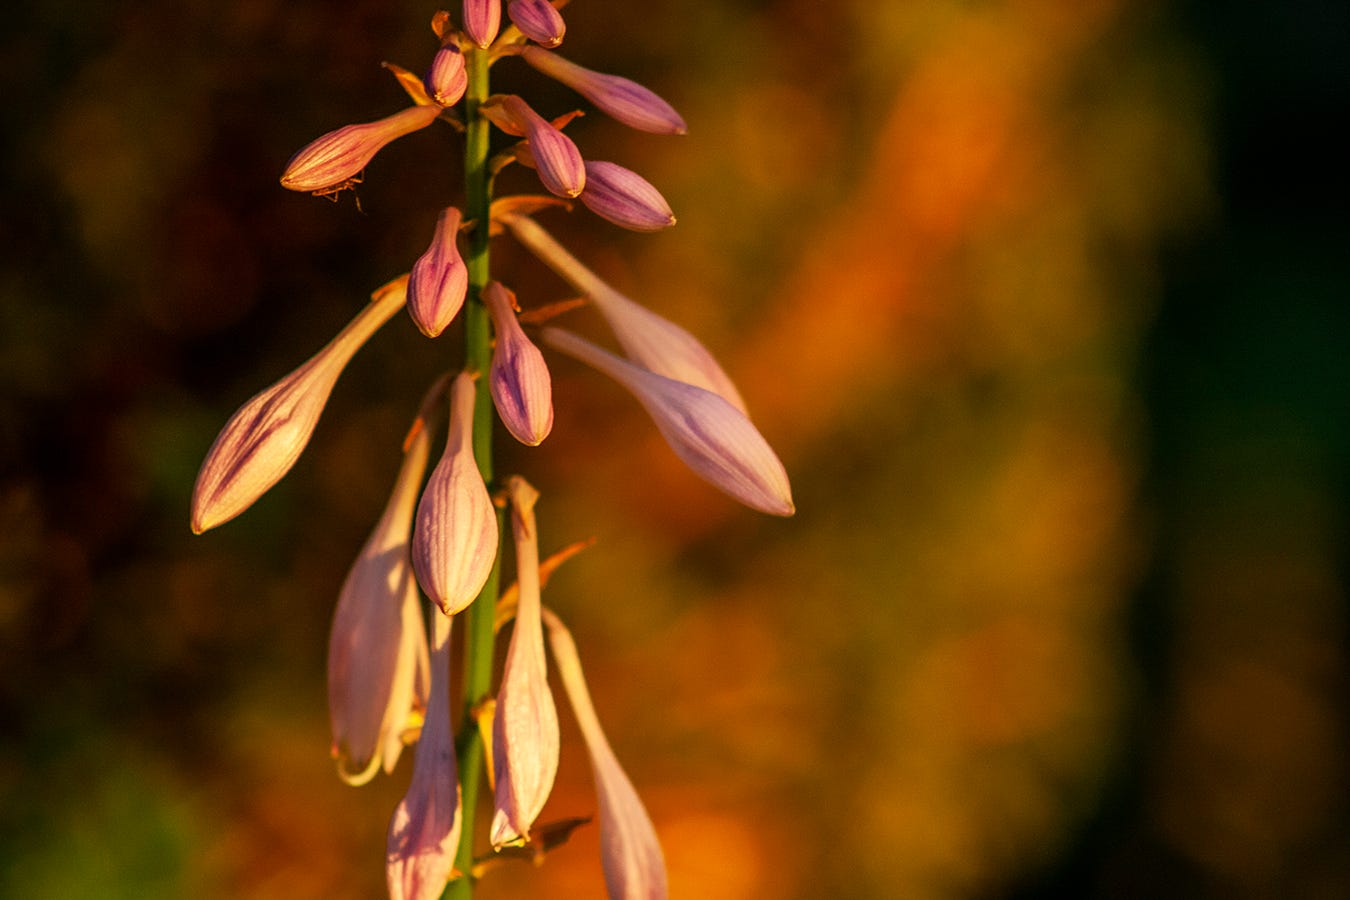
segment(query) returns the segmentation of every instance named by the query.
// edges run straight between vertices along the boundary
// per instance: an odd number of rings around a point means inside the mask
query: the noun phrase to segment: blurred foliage
[[[544,552],[592,534],[599,544],[556,576],[547,601],[572,623],[610,737],[655,816],[676,897],[1340,897],[1350,895],[1344,503],[1350,447],[1347,178],[1337,135],[1350,85],[1350,12],[1325,0],[1286,6],[1012,0],[818,4],[803,0],[577,1],[568,7],[570,57],[657,87],[692,124],[682,140],[635,135],[594,114],[572,126],[583,152],[640,169],[672,201],[681,225],[657,237],[621,234],[582,211],[546,218],[570,247],[628,293],[700,334],[727,364],[794,478],[798,517],[772,522],[738,508],[683,471],[627,396],[564,360],[556,365],[558,428],[541,450],[504,446],[504,465],[540,485]],[[352,363],[301,465],[246,516],[199,539],[187,533],[187,502],[199,460],[232,409],[323,344],[376,286],[406,268],[460,183],[453,133],[438,128],[391,146],[370,166],[357,209],[287,194],[274,181],[290,153],[326,129],[383,115],[403,101],[379,60],[426,65],[432,6],[373,2],[62,2],[11,12],[0,45],[5,102],[0,243],[0,896],[366,898],[382,892],[383,833],[408,769],[354,792],[332,775],[322,681],[328,621],[337,590],[392,481],[403,431],[425,384],[458,358],[454,333],[433,350],[400,318]],[[502,865],[482,887],[483,898],[599,896],[596,829],[584,828],[540,868]],[[494,248],[496,268],[529,307],[566,296],[566,288],[504,239]],[[546,818],[595,810],[579,736],[566,721],[563,767]],[[507,61],[496,84],[528,90],[553,115],[577,100]],[[507,172],[500,188],[529,191],[528,177]]]

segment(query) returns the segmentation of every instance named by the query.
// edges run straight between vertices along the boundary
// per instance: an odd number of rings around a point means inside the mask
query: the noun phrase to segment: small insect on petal
[[[431,244],[428,249],[416,262],[411,270],[408,291],[408,311],[420,330],[429,337],[436,337],[447,327],[462,307],[467,292],[468,271],[456,245],[462,215],[456,207],[448,207],[439,214]]]
[[[575,644],[569,631],[553,613],[545,609],[543,614],[559,676],[575,715],[590,757],[600,806],[600,836],[602,847],[602,860],[609,897],[613,900],[664,900],[668,893],[664,858],[654,827],[634,787],[620,765],[600,725],[586,683]]]
[[[388,772],[393,770],[402,749],[400,734],[414,705],[418,682],[427,682],[427,649],[423,631],[421,609],[411,567],[408,548],[414,508],[429,454],[429,436],[422,430],[409,447],[383,515],[363,547],[343,584],[330,633],[328,665],[328,697],[335,752],[341,777],[350,784],[365,783],[381,766]]]
[[[386,878],[391,900],[434,900],[440,896],[452,873],[462,827],[461,795],[457,774],[457,761],[450,721],[448,689],[451,619],[433,612],[432,619],[431,686],[425,721],[416,751],[412,778],[407,793],[395,811],[388,830],[386,858]]]
[[[619,226],[641,232],[657,231],[675,225],[676,219],[669,206],[657,189],[639,175],[619,165],[604,161],[587,161],[585,165],[586,173],[586,185],[580,198],[584,204],[596,214]]]
[[[569,86],[616,120],[637,130],[660,134],[683,134],[688,131],[685,122],[667,102],[649,89],[626,78],[597,72],[584,68],[540,47],[526,46],[520,53],[527,63],[543,74]]]
[[[525,37],[545,47],[555,47],[562,43],[565,32],[565,23],[559,11],[546,0],[509,0],[507,7],[507,15]]]
[[[290,190],[304,192],[327,192],[352,180],[360,173],[379,150],[395,139],[429,126],[440,114],[440,107],[417,105],[374,122],[347,126],[325,134],[303,148],[292,157],[280,179],[281,185]]]
[[[463,7],[464,30],[480,48],[487,48],[497,36],[500,26],[501,7],[500,0],[464,0]]]
[[[473,602],[486,581],[494,563],[498,544],[496,519],[492,503],[473,454],[472,436],[475,389],[473,378],[467,373],[459,374],[451,387],[451,410],[448,439],[442,458],[428,481],[417,510],[412,549],[413,564],[420,587],[448,615],[456,614]]]
[[[551,378],[542,354],[523,332],[515,313],[517,306],[514,294],[498,282],[490,282],[482,295],[494,322],[495,342],[490,372],[490,388],[498,414],[511,434],[526,445],[537,446],[546,438],[552,427],[554,414],[551,398]]]
[[[452,106],[459,101],[465,92],[467,85],[467,75],[464,57],[458,46],[452,42],[442,46],[435,55],[425,81],[427,89],[433,100],[442,107]]]
[[[646,409],[674,452],[697,474],[716,487],[751,508],[774,515],[789,516],[795,512],[786,471],[770,447],[746,417],[723,398],[710,391],[652,373],[603,350],[566,330],[546,327],[543,331],[544,342],[608,375],[631,392]]]
[[[405,304],[407,275],[375,291],[371,302],[327,345],[303,365],[243,405],[225,425],[204,460],[194,488],[191,509],[191,528],[198,534],[236,517],[281,479],[297,461],[308,442],[338,377],[357,350]]]
[[[494,849],[528,840],[530,828],[548,798],[557,771],[560,741],[556,710],[547,682],[542,629],[538,545],[534,508],[539,493],[523,479],[514,476],[508,481],[517,564],[518,600],[517,613],[505,663],[493,723],[493,755],[495,776],[495,810],[489,834]]]

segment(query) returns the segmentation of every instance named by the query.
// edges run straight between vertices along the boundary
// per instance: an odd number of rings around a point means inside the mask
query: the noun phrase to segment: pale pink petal
[[[509,480],[516,554],[519,596],[517,613],[499,690],[493,723],[493,752],[495,777],[495,810],[489,835],[493,848],[528,840],[529,830],[547,800],[557,771],[560,740],[555,706],[548,686],[542,634],[538,547],[533,508],[539,494],[519,476]]]
[[[467,86],[467,75],[464,57],[458,46],[452,42],[442,46],[434,57],[425,82],[427,90],[433,100],[442,107],[454,106],[464,94]]]
[[[675,216],[659,191],[639,175],[619,165],[604,161],[587,161],[585,165],[586,173],[586,184],[580,199],[593,212],[613,223],[634,231],[645,232],[657,231],[676,224]]]
[[[462,372],[452,384],[449,435],[442,459],[428,481],[417,511],[412,550],[413,566],[422,589],[448,616],[457,613],[473,602],[486,581],[494,563],[498,545],[498,532],[492,503],[473,454],[472,436],[475,389],[472,377]]]
[[[507,7],[508,17],[527,38],[546,47],[556,47],[561,43],[565,34],[565,23],[559,11],[546,0],[509,0]]]
[[[408,288],[408,305],[409,313],[420,330],[429,337],[436,337],[447,327],[461,308],[466,296],[468,281],[467,268],[458,250],[457,238],[462,216],[456,207],[448,207],[439,214],[430,246],[412,267]]]
[[[626,78],[600,73],[584,68],[540,47],[526,46],[520,53],[527,63],[540,72],[572,88],[616,120],[635,129],[657,134],[683,134],[688,130],[685,122],[667,102],[650,90]]]
[[[501,4],[499,0],[463,0],[463,14],[464,30],[479,47],[487,48],[496,37],[500,27]]]
[[[431,656],[431,688],[426,717],[415,755],[413,775],[406,795],[394,812],[388,831],[386,859],[386,878],[391,900],[434,900],[440,896],[452,872],[462,827],[461,800],[454,743],[450,724],[448,678],[451,622],[449,617],[433,612],[433,644]]]
[[[611,749],[594,709],[573,639],[561,620],[545,609],[543,614],[559,677],[568,696],[590,756],[600,807],[600,833],[604,873],[610,900],[664,900],[667,896],[667,880],[663,854],[653,825],[636,791]]]
[[[563,329],[547,328],[542,332],[545,342],[608,375],[629,390],[641,402],[675,453],[697,474],[722,491],[750,507],[770,514],[788,516],[795,512],[786,471],[768,444],[743,414],[716,393],[642,369]]]
[[[491,282],[484,290],[483,297],[494,322],[495,342],[490,373],[490,388],[498,414],[511,434],[526,445],[537,446],[546,438],[553,424],[553,412],[550,375],[542,354],[526,336],[515,315],[516,304],[514,294],[498,282]]]
[[[583,159],[575,144],[559,130],[537,113],[518,96],[508,95],[502,99],[501,108],[528,140],[540,182],[553,194],[566,198],[577,197],[584,190],[586,173]]]
[[[203,462],[193,492],[190,527],[199,534],[240,514],[287,473],[298,459],[311,436],[336,380],[357,350],[404,305],[406,298],[406,276],[376,291],[371,302],[333,340],[302,366],[243,405],[225,425]]]
[[[322,192],[341,185],[358,175],[380,149],[393,140],[430,125],[440,114],[440,107],[418,105],[374,122],[347,126],[328,133],[307,145],[293,156],[280,179],[282,186],[290,190],[306,192]]]

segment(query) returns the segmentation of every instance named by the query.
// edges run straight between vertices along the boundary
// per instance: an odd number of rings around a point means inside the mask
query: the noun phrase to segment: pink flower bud
[[[391,141],[430,125],[440,115],[440,107],[418,105],[374,122],[347,126],[328,133],[313,141],[293,156],[280,179],[282,186],[290,190],[305,192],[324,192],[338,187],[358,176],[377,152]]]
[[[394,812],[387,835],[386,878],[391,900],[434,900],[439,897],[452,873],[462,827],[461,796],[457,773],[457,762],[450,722],[448,679],[451,619],[433,612],[432,620],[431,686],[425,721],[416,751],[412,778],[407,793]]]
[[[406,275],[374,292],[371,302],[326,346],[302,366],[243,405],[226,424],[209,451],[198,474],[191,505],[191,528],[199,534],[240,514],[283,477],[296,462],[310,438],[336,380],[357,350],[406,303]]]
[[[495,811],[489,832],[493,848],[528,840],[530,828],[548,798],[558,766],[560,739],[555,706],[547,682],[542,629],[537,531],[533,508],[539,494],[519,476],[509,479],[517,565],[518,609],[504,667],[493,722],[493,752],[495,779]]]
[[[587,161],[585,165],[586,173],[586,185],[580,198],[585,205],[598,215],[622,227],[641,232],[657,231],[675,224],[675,216],[659,191],[639,175],[614,163],[603,161]]]
[[[435,55],[426,79],[426,87],[434,102],[442,107],[454,106],[464,94],[467,86],[467,76],[464,56],[456,44],[450,43],[442,46]]]
[[[418,694],[424,703],[429,673],[420,602],[408,555],[413,511],[428,457],[429,440],[425,431],[419,433],[407,453],[384,513],[362,549],[343,584],[330,633],[328,665],[328,702],[339,775],[350,784],[365,784],[382,765],[386,772],[392,771],[402,750],[401,734]]]
[[[507,215],[499,219],[518,240],[577,290],[586,295],[605,318],[629,359],[651,372],[714,392],[741,412],[746,413],[745,405],[736,387],[707,349],[688,331],[643,307],[616,291],[569,253],[533,219],[522,215]]]
[[[565,32],[565,23],[559,11],[546,0],[509,0],[507,7],[508,17],[527,38],[546,47],[556,47],[562,42]]]
[[[786,471],[770,447],[746,417],[723,398],[710,391],[658,375],[627,362],[560,328],[546,328],[543,332],[545,343],[586,363],[619,382],[641,402],[673,450],[697,475],[747,506],[770,514],[788,516],[795,512]]]
[[[590,757],[600,806],[600,831],[603,867],[610,900],[664,900],[668,893],[664,859],[654,827],[635,789],[616,758],[602,729],[592,703],[572,636],[559,619],[546,609],[543,614],[559,676],[575,715]]]
[[[473,454],[472,436],[475,389],[473,378],[467,373],[459,374],[451,387],[451,412],[447,442],[442,458],[426,485],[417,511],[412,550],[413,567],[422,590],[450,616],[471,604],[486,581],[494,563],[498,545],[497,525],[492,503]]]
[[[626,78],[596,72],[582,67],[546,50],[528,45],[520,53],[527,63],[543,74],[569,86],[616,120],[638,130],[660,134],[684,134],[688,130],[685,122],[667,102],[648,89]]]
[[[496,113],[489,113],[497,124],[509,133],[527,137],[541,184],[556,196],[569,198],[578,196],[584,188],[586,172],[581,155],[573,142],[516,95],[503,96]]]
[[[490,387],[496,409],[507,429],[521,442],[530,446],[538,446],[551,430],[554,415],[551,399],[551,378],[542,354],[526,336],[515,315],[516,302],[514,293],[495,280],[486,286],[482,296],[494,322],[495,342],[490,373]]]
[[[461,219],[461,212],[456,207],[447,207],[438,217],[432,241],[428,249],[412,267],[408,288],[408,311],[420,330],[429,337],[436,337],[448,326],[462,306],[466,295],[468,280],[467,269],[457,248],[457,237]]]
[[[501,9],[499,0],[464,0],[463,7],[464,30],[480,48],[487,48],[497,36],[499,30]]]

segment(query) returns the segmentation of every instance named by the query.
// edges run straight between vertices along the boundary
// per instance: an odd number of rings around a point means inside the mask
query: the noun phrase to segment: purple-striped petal
[[[428,249],[416,262],[411,270],[408,291],[408,311],[420,330],[429,337],[436,337],[448,326],[462,306],[467,292],[468,276],[467,269],[457,247],[457,238],[462,215],[456,207],[448,207],[439,214],[431,244]]]
[[[507,7],[507,15],[525,37],[545,47],[556,47],[561,43],[565,34],[565,23],[559,11],[546,0],[509,0]]]
[[[543,355],[525,334],[514,313],[517,308],[514,294],[498,282],[490,282],[482,295],[494,322],[495,342],[490,371],[490,389],[498,414],[511,434],[526,445],[537,446],[546,438],[552,427],[554,415],[551,397],[551,379]]]
[[[527,46],[520,53],[527,63],[540,72],[572,88],[616,120],[638,130],[661,134],[684,134],[688,130],[685,122],[667,102],[649,89],[626,78],[597,72],[584,68],[542,48]]]
[[[359,174],[379,150],[395,139],[430,125],[440,114],[440,107],[417,105],[374,122],[347,126],[325,134],[303,148],[292,157],[280,179],[281,185],[290,190],[305,192],[324,192],[339,187]]]
[[[426,79],[426,87],[432,99],[441,107],[449,107],[458,102],[465,92],[467,85],[467,75],[464,57],[458,46],[453,43],[447,43],[440,48],[434,57]]]
[[[585,186],[586,172],[582,156],[572,141],[517,96],[509,95],[503,98],[501,106],[504,113],[528,139],[541,183],[552,193],[560,197],[571,198],[581,194]]]
[[[641,232],[657,231],[675,224],[676,219],[665,199],[655,187],[634,172],[611,162],[601,161],[587,161],[585,165],[586,173],[586,184],[580,198],[584,204],[596,214],[622,227]]]
[[[499,30],[501,10],[500,0],[463,0],[463,14],[464,30],[480,48],[487,48],[497,36]]]

